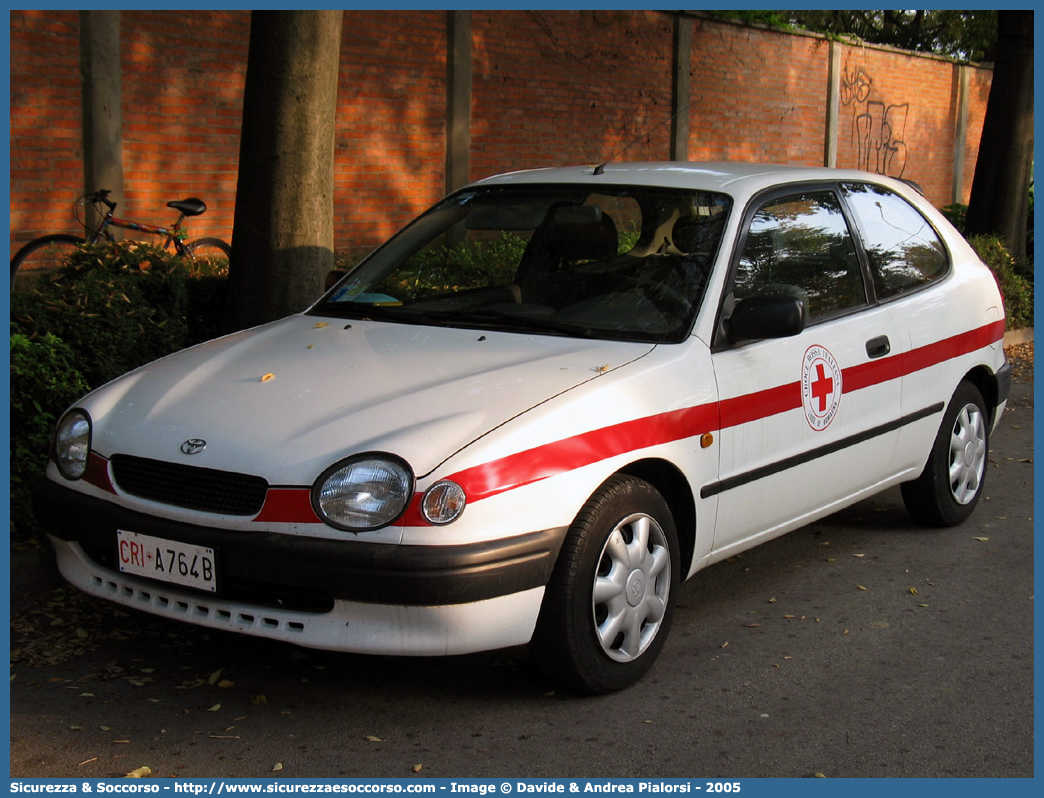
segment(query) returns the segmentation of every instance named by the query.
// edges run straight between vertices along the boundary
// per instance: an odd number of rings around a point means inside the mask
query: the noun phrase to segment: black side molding
[[[898,419],[794,456],[706,485],[701,490],[701,497],[706,498],[778,473],[864,442],[943,411],[945,405],[940,402]]]

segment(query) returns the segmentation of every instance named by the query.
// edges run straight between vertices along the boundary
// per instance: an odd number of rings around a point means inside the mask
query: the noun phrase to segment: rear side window
[[[877,298],[884,299],[917,289],[944,276],[949,265],[945,247],[934,229],[919,211],[898,195],[879,186],[864,184],[846,184],[844,188],[846,198],[859,221]]]
[[[772,200],[757,210],[750,224],[736,274],[734,292],[736,300],[756,295],[785,295],[799,297],[804,301],[808,320],[819,320],[855,309],[866,304],[866,295],[855,246],[836,195],[829,191],[816,191]]]

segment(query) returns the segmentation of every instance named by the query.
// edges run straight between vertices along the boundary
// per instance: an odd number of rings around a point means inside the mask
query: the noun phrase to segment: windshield
[[[676,342],[686,338],[701,302],[710,268],[719,246],[730,202],[729,197],[714,193],[641,187],[599,188],[547,185],[541,186],[467,189],[439,203],[352,270],[311,312],[320,315],[495,330],[649,342]]]

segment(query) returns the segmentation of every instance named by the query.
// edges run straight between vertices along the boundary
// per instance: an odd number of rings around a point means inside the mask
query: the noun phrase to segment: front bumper
[[[116,533],[119,529],[215,548],[219,576],[217,598],[243,602],[316,611],[327,610],[335,601],[424,607],[462,604],[488,600],[543,587],[548,580],[567,529],[557,528],[504,539],[457,546],[415,546],[368,543],[349,538],[342,540],[318,539],[264,531],[248,532],[196,525],[153,517],[71,489],[44,477],[32,487],[37,518],[54,538],[76,544],[94,566],[115,573]]]
[[[304,647],[356,653],[413,656],[457,655],[526,644],[532,637],[544,593],[543,588],[535,588],[510,595],[463,604],[439,606],[397,606],[335,600],[327,611],[321,613],[255,606],[123,574],[99,567],[76,543],[53,538],[60,572],[69,582],[86,593],[159,616],[206,627],[288,642]]]

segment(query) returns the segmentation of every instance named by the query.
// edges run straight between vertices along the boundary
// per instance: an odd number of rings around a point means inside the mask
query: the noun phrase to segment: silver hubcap
[[[950,489],[955,500],[960,504],[967,504],[974,499],[979,489],[984,473],[987,455],[985,426],[982,414],[976,405],[968,404],[961,411],[956,418],[950,441],[949,474]]]
[[[640,656],[656,636],[666,611],[671,579],[670,556],[665,535],[659,525],[651,516],[636,514],[623,519],[610,534],[602,550],[593,588],[592,607],[597,637],[605,654],[617,662],[629,662]]]

